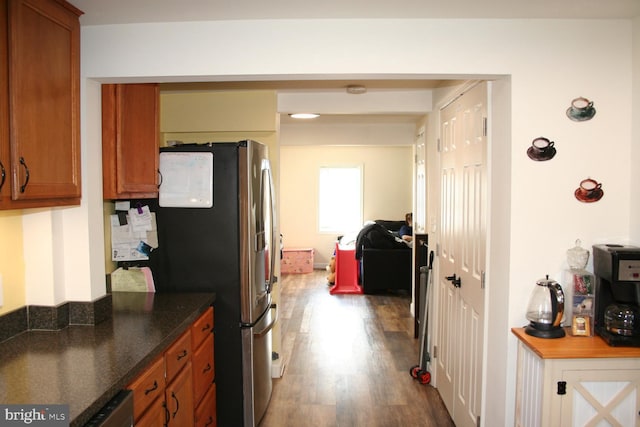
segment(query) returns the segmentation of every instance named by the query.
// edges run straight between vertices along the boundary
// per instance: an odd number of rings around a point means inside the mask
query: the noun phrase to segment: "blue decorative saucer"
[[[589,108],[581,111],[573,108],[574,107],[569,107],[566,112],[567,116],[572,120],[577,122],[586,121],[592,119],[596,113],[596,111],[594,107]]]

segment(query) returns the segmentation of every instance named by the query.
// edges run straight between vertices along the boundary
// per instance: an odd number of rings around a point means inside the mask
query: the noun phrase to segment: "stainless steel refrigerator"
[[[254,141],[244,141],[236,143],[219,143],[199,145],[184,145],[160,149],[161,182],[159,198],[155,207],[159,245],[149,256],[157,292],[212,291],[216,293],[215,310],[214,347],[218,426],[256,426],[264,415],[272,392],[271,367],[272,362],[271,329],[277,319],[277,308],[272,304],[271,289],[274,282],[274,263],[278,252],[274,232],[274,202],[271,172],[267,146]]]

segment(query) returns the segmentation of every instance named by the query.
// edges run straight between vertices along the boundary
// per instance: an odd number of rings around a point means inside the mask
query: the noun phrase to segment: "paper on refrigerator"
[[[157,231],[155,213],[149,211],[148,205],[143,207],[130,209],[127,213],[125,221],[122,221],[121,216],[115,214],[110,216],[111,230],[112,256],[112,261],[129,261],[148,260],[149,253],[158,246]]]

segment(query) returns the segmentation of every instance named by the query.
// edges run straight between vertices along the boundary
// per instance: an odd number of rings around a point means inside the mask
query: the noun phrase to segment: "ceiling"
[[[195,21],[281,19],[497,19],[522,18],[535,19],[626,19],[640,16],[640,0],[394,0],[327,0],[319,1],[297,0],[168,0],[67,0],[85,13],[80,18],[81,26],[138,23],[149,23]],[[344,91],[347,85],[366,85],[368,92],[396,90],[422,90],[459,84],[461,81],[398,78],[382,80],[316,80],[190,83],[163,84],[162,90],[227,90],[268,89],[280,91],[298,91],[309,92],[312,97],[314,92]],[[416,120],[416,115],[402,115],[391,111],[386,114],[361,116],[325,115],[320,119],[324,123],[366,122],[379,123],[383,122],[396,123]],[[282,124],[291,123],[291,119],[283,114]]]
[[[594,19],[631,18],[640,15],[640,1],[636,0],[428,0],[326,0],[319,1],[299,0],[113,0],[106,1],[93,0],[68,0],[85,13],[81,18],[81,25],[190,21],[276,19],[394,19],[434,19],[443,18],[448,19],[560,18]]]

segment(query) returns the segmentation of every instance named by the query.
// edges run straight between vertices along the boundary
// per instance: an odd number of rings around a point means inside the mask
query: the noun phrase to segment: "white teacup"
[[[538,153],[544,153],[554,145],[554,142],[544,137],[538,137],[532,141],[532,146],[534,150]]]
[[[580,193],[584,195],[585,196],[590,196],[592,195],[598,190],[602,187],[602,184],[597,182],[597,181],[590,178],[589,178],[582,180],[580,183]]]
[[[574,99],[573,99],[571,103],[571,106],[573,110],[580,113],[585,112],[589,110],[593,107],[593,102],[583,97],[579,97]]]

